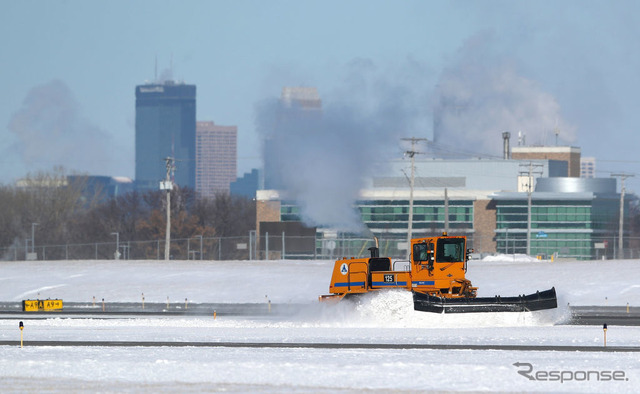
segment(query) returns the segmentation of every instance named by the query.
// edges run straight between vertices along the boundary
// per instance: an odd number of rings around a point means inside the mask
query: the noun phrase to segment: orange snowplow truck
[[[530,311],[557,307],[557,300],[554,288],[525,296],[476,298],[476,289],[465,276],[469,254],[473,251],[466,248],[466,236],[449,236],[444,232],[442,236],[411,239],[411,255],[409,261],[393,261],[388,257],[380,257],[376,238],[376,246],[369,248],[372,255],[368,258],[344,258],[335,262],[329,289],[331,294],[320,296],[321,301],[342,299],[384,289],[405,289],[413,292],[414,309],[429,312],[481,312]]]

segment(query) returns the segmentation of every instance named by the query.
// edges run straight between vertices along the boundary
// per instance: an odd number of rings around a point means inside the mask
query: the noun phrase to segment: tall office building
[[[214,122],[197,122],[196,131],[196,190],[201,196],[208,197],[214,197],[216,193],[229,193],[231,183],[235,181],[237,176],[237,126],[223,126],[214,124]]]
[[[242,196],[252,199],[256,198],[256,191],[264,188],[261,185],[261,180],[262,178],[260,173],[261,171],[257,169],[252,169],[251,173],[246,173],[241,177],[237,178],[237,180],[231,183],[230,187],[230,191],[231,195]]]
[[[162,83],[155,83],[136,86],[136,140],[136,166],[135,173],[136,189],[141,190],[159,190],[159,181],[166,178],[166,172],[165,157],[173,157],[175,161],[175,169],[173,180],[179,187],[189,187],[195,189],[195,171],[196,163],[195,152],[196,120],[196,86],[172,81],[166,81]]]
[[[264,150],[263,154],[264,164],[264,187],[268,189],[280,189],[285,188],[286,169],[282,162],[283,156],[290,144],[290,138],[305,133],[319,132],[320,121],[322,113],[322,102],[316,87],[283,87],[274,123],[264,142]]]

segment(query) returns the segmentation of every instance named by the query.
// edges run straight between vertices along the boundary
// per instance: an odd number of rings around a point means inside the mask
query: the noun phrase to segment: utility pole
[[[624,207],[625,185],[625,180],[629,177],[634,177],[630,174],[617,173],[619,174],[611,174],[612,177],[619,177],[621,180],[620,206],[619,209],[619,224],[618,247],[618,252],[617,259],[624,258],[623,247],[623,236],[624,214]]]
[[[444,231],[448,233],[449,231],[449,206],[448,191],[446,187],[445,186],[444,193]]]
[[[173,188],[173,183],[171,179],[171,175],[175,168],[174,161],[173,157],[165,157],[166,167],[166,176],[165,181],[160,182],[160,190],[166,190],[166,230],[165,247],[165,251],[164,255],[166,261],[170,259],[170,242],[171,236],[170,232],[171,226],[171,217],[170,213],[171,207],[171,191]]]
[[[528,197],[527,202],[527,218],[526,241],[526,255],[530,255],[531,237],[531,225],[532,203],[533,177],[534,173],[541,175],[543,171],[539,170],[534,172],[533,168],[536,167],[542,167],[542,164],[535,164],[530,161],[527,165],[529,170],[524,174],[528,173],[527,188],[527,193]],[[521,170],[520,174],[522,175],[523,173]],[[515,246],[514,248],[514,255],[515,253]],[[526,164],[521,164],[522,166]]]
[[[412,226],[413,216],[413,199],[415,180],[415,154],[420,152],[415,151],[415,146],[418,142],[423,141],[428,141],[424,138],[418,138],[412,137],[410,138],[402,138],[403,141],[411,141],[411,149],[405,152],[405,155],[410,157],[411,161],[411,173],[409,181],[410,183],[410,188],[408,220],[407,247],[406,257],[408,261],[410,259],[411,251]]]
[[[32,223],[31,230],[32,228],[31,246],[31,252],[34,253],[35,251],[35,237],[34,239],[35,231],[35,226],[37,226],[40,224],[38,223]]]

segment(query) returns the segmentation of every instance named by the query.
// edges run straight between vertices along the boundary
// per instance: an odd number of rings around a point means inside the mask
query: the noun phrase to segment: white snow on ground
[[[26,298],[61,298],[66,301],[92,301],[94,296],[98,300],[132,302],[141,301],[143,292],[147,302],[166,302],[168,296],[172,302],[184,302],[185,297],[191,302],[230,302],[249,303],[264,302],[267,298],[276,303],[314,302],[320,294],[327,294],[334,261],[170,261],[103,261],[64,261],[0,262],[0,301],[19,301]],[[527,294],[555,286],[561,303],[575,305],[613,305],[640,304],[640,284],[633,278],[640,278],[640,260],[627,260],[554,262],[533,260],[523,255],[509,256],[503,255],[470,262],[467,276],[478,289],[478,296]]]
[[[214,391],[243,392],[404,392],[437,391],[638,392],[640,388],[640,353],[614,353],[539,351],[341,349],[291,349],[160,347],[29,347],[30,340],[327,343],[464,344],[601,346],[603,342],[602,326],[562,326],[567,319],[567,303],[578,305],[640,306],[640,260],[575,262],[528,261],[521,256],[503,256],[469,263],[468,277],[479,289],[479,296],[525,294],[555,286],[559,297],[559,309],[532,313],[501,313],[442,315],[413,311],[410,292],[388,291],[365,297],[360,303],[318,304],[316,296],[327,293],[333,261],[170,261],[106,261],[0,262],[0,302],[37,298],[61,298],[66,302],[92,302],[93,297],[110,302],[140,302],[143,292],[147,302],[166,302],[168,296],[174,309],[187,300],[194,302],[268,303],[304,304],[294,316],[269,315],[257,318],[197,316],[127,318],[39,319],[28,317],[0,319],[0,340],[19,340],[18,320],[24,320],[25,347],[0,345],[0,387],[2,392],[96,392],[191,392]],[[640,327],[608,326],[607,341],[608,346],[640,346]],[[525,369],[513,363],[529,363],[542,379],[552,371],[561,371],[564,381],[532,381],[517,373]],[[610,371],[620,371],[621,380],[606,379]]]

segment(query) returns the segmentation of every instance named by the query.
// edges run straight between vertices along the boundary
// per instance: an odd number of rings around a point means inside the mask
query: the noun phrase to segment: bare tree
[[[132,192],[118,197],[108,198],[96,187],[87,187],[88,176],[67,176],[62,168],[57,168],[51,173],[38,173],[27,177],[14,187],[0,186],[0,247],[11,247],[24,253],[27,242],[31,241],[31,231],[33,227],[39,245],[63,245],[59,248],[47,248],[47,259],[64,258],[66,244],[84,244],[76,255],[96,255],[100,258],[111,258],[113,251],[113,233],[118,233],[119,241],[149,241],[138,252],[134,258],[156,258],[158,241],[164,239],[166,200],[162,191]],[[172,238],[190,240],[202,237],[208,250],[220,248],[220,237],[246,236],[255,227],[255,204],[251,199],[219,193],[214,199],[198,198],[192,189],[181,188],[172,190]],[[183,245],[177,243],[172,246],[172,254],[178,258],[188,258],[189,244]],[[105,246],[99,252],[94,243],[101,243]],[[12,259],[16,252],[10,252]]]
[[[84,180],[80,178],[70,181],[62,168],[58,167],[51,173],[42,172],[34,174],[30,174],[13,188],[4,187],[0,196],[0,202],[3,208],[0,213],[0,224],[3,228],[0,235],[0,239],[4,247],[12,245],[26,245],[27,240],[31,240],[31,231],[37,232],[37,238],[40,244],[54,244],[62,242],[68,242],[71,237],[73,224],[78,215],[81,214],[87,204],[87,200],[83,198]]]
[[[197,216],[201,224],[213,227],[216,229],[217,236],[221,237],[236,236],[246,236],[250,230],[255,229],[255,202],[245,197],[231,195],[222,193],[217,195],[212,199],[202,198],[197,201],[193,209],[193,213]]]

